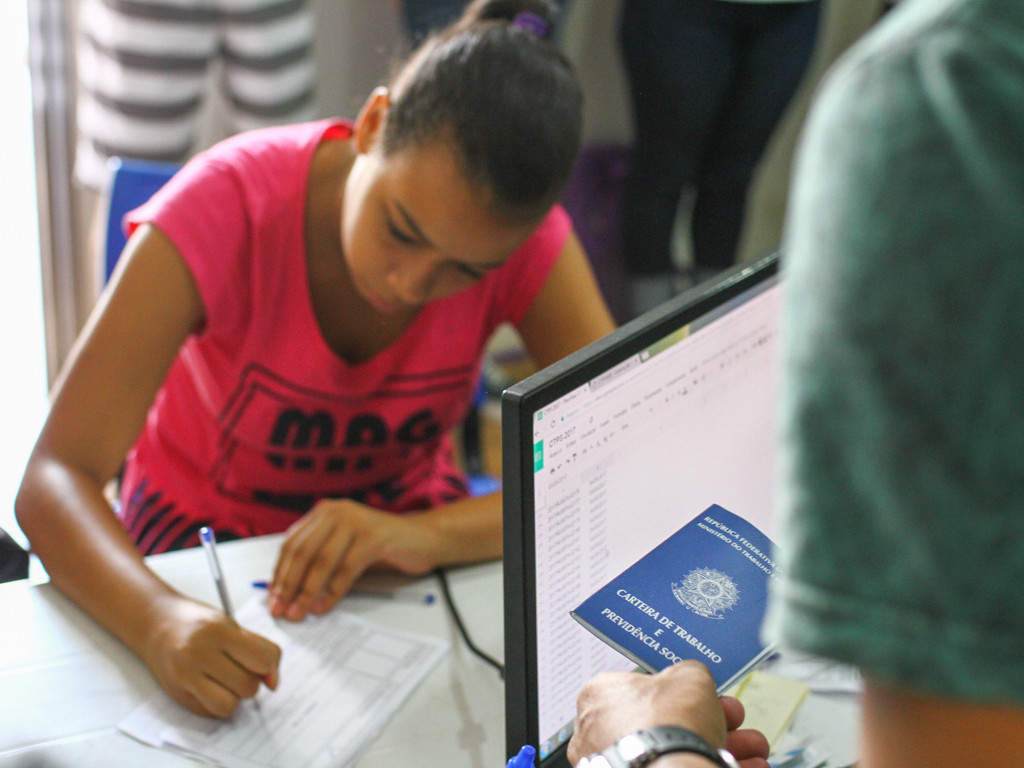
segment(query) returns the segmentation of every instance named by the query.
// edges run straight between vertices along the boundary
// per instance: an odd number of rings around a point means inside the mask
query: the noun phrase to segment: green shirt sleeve
[[[826,79],[806,127],[796,168],[785,247],[786,305],[784,313],[780,557],[785,575],[778,587],[766,632],[789,646],[856,664],[877,678],[940,695],[1024,702],[1024,363],[1024,98],[1024,11],[1004,1],[917,3],[879,30],[855,48]]]

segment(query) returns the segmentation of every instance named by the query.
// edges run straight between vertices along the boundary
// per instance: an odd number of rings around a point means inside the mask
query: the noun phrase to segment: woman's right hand
[[[254,695],[261,681],[275,688],[280,649],[269,641],[239,627],[219,611],[181,596],[151,572],[104,495],[104,487],[116,474],[144,426],[148,412],[182,344],[205,320],[204,306],[192,274],[172,241],[153,225],[142,225],[130,240],[116,274],[71,353],[55,388],[49,415],[27,464],[15,505],[19,525],[48,571],[51,583],[137,654],[174,699],[199,715],[229,716],[242,698]]]
[[[167,595],[156,608],[158,617],[142,657],[158,681],[174,700],[198,714],[210,717],[229,717],[242,699],[254,696],[263,682],[271,691],[277,687],[281,650],[276,644],[241,627],[221,611],[179,595]]]

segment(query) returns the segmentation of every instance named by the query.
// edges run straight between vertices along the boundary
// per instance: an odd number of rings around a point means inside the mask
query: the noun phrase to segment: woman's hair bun
[[[505,21],[543,39],[550,39],[553,34],[558,15],[558,6],[551,0],[474,0],[468,4],[461,17],[454,26],[461,29],[481,22]]]

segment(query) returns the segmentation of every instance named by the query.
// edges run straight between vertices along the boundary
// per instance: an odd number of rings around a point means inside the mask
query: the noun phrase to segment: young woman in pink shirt
[[[221,612],[173,591],[146,567],[142,554],[195,545],[198,528],[208,524],[223,539],[287,531],[270,587],[270,611],[292,620],[331,609],[365,569],[378,566],[416,575],[449,564],[501,556],[501,497],[470,498],[453,460],[448,436],[471,400],[487,336],[501,323],[513,323],[538,366],[545,366],[612,330],[613,324],[567,217],[556,201],[572,169],[581,134],[581,92],[568,63],[550,40],[555,8],[546,0],[474,1],[461,21],[423,43],[390,85],[373,91],[354,123],[330,120],[239,135],[198,156],[128,221],[131,237],[115,276],[62,373],[51,413],[31,457],[17,501],[18,521],[57,586],[142,658],[172,697],[195,712],[224,717],[263,683],[276,686],[278,647],[230,622]],[[102,491],[123,466],[119,515]]]

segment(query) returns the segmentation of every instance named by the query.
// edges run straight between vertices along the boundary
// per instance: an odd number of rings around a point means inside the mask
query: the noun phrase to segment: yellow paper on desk
[[[746,713],[743,727],[756,729],[762,732],[768,740],[773,752],[779,740],[785,733],[800,706],[810,692],[809,686],[804,683],[758,671],[753,671],[732,691],[728,692],[743,703]]]

